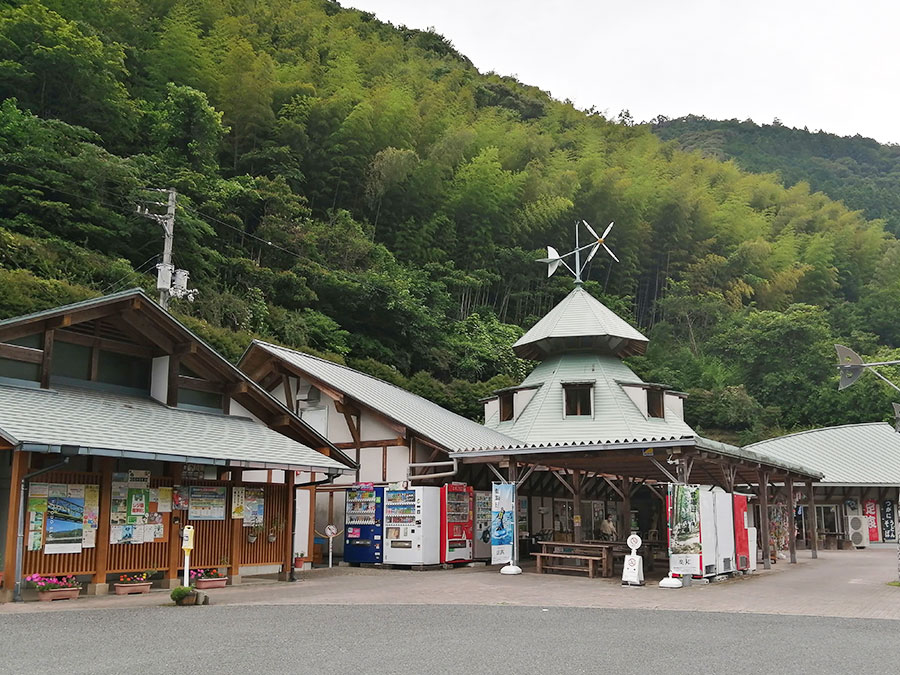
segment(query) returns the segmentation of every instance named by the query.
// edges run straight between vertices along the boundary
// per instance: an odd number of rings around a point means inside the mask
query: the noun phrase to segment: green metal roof
[[[349,473],[352,469],[251,419],[241,417],[170,408],[150,398],[77,387],[58,387],[46,389],[0,385],[0,435],[16,446],[34,452],[56,452],[62,444],[81,447],[83,454],[203,463],[258,468],[277,468],[332,473]]]
[[[498,447],[517,443],[513,439],[450,411],[426,399],[387,382],[345,366],[287,348],[256,340],[253,344],[272,353],[297,369],[406,427],[415,433],[451,451],[469,447]]]
[[[541,359],[558,352],[581,349],[595,352],[625,356],[644,353],[648,339],[578,285],[558,304],[513,345],[514,351],[522,358]]]
[[[748,445],[744,449],[780,460],[798,463],[818,470],[825,475],[821,482],[845,485],[860,485],[900,486],[900,436],[889,423],[877,422],[823,428],[806,431],[771,439]]]

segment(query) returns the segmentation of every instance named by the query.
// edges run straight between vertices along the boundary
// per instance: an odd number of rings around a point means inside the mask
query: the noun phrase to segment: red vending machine
[[[747,495],[733,494],[733,511],[735,538],[735,568],[739,571],[745,571],[750,569],[750,548],[747,518]]]
[[[441,488],[441,563],[466,562],[473,560],[473,520],[474,516],[473,487],[460,483],[450,483]]]

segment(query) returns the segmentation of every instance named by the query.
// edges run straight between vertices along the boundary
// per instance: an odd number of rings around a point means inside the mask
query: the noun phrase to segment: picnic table
[[[540,541],[542,552],[533,554],[536,559],[536,568],[538,573],[558,571],[578,572],[587,573],[590,578],[594,578],[599,573],[603,577],[609,577],[613,576],[612,563],[612,551],[613,547],[611,542],[593,543],[579,543],[548,541]]]
[[[655,541],[643,541],[641,546],[638,550],[639,554],[643,551],[646,551],[642,555],[646,570],[651,571],[654,569],[654,555],[665,546],[663,542]],[[617,541],[587,540],[586,543],[605,544],[609,546],[612,554],[623,557],[631,553],[631,549],[625,541]]]

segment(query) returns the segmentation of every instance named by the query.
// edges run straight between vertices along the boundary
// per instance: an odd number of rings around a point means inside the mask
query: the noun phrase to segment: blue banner
[[[511,562],[513,557],[513,546],[516,534],[516,514],[515,510],[516,500],[515,484],[493,482],[492,487],[492,513],[491,530],[492,564],[503,564]]]

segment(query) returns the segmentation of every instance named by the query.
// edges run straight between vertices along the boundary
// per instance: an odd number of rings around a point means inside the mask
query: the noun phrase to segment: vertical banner
[[[869,532],[869,542],[876,542],[879,540],[878,533],[877,510],[877,504],[875,499],[867,499],[862,501],[863,513],[867,521]]]
[[[83,536],[84,498],[84,486],[50,485],[49,490],[46,520],[46,535],[44,547],[44,554],[81,553]]]
[[[491,530],[492,564],[503,564],[512,562],[516,525],[515,521],[516,511],[515,484],[493,482],[492,487],[492,513]]]
[[[895,509],[895,505],[893,500],[887,499],[882,503],[882,525],[883,541],[896,540]]]
[[[688,575],[702,575],[701,562],[700,521],[700,494],[698,486],[669,484],[669,512],[670,534],[669,541],[670,571],[675,574]]]

